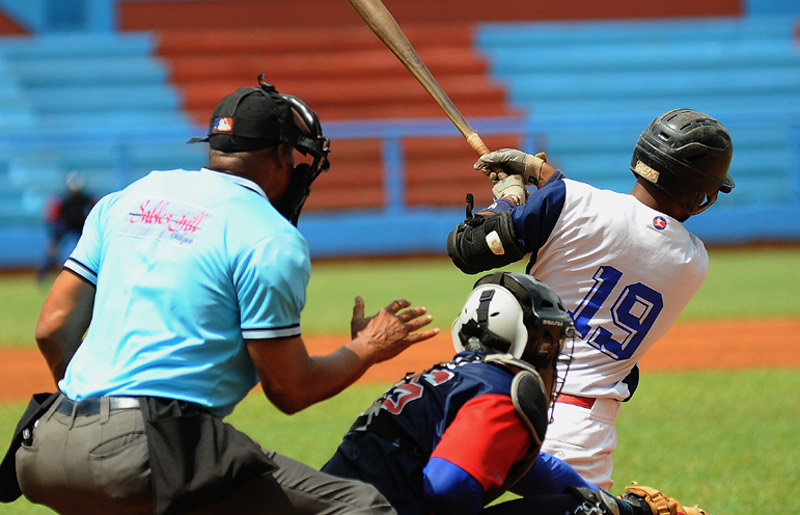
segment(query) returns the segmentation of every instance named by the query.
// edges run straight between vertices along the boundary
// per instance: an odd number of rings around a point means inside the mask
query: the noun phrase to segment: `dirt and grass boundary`
[[[800,319],[777,319],[773,320],[747,320],[679,323],[670,330],[648,353],[640,363],[642,371],[704,370],[712,369],[783,368],[800,369]],[[54,386],[44,360],[35,348],[0,350],[0,402],[21,402],[29,399],[32,393],[53,390]],[[445,331],[436,338],[411,348],[392,360],[374,366],[360,379],[359,383],[390,383],[407,372],[418,371],[435,362],[449,359],[453,353],[449,333]],[[346,336],[333,337],[307,337],[306,342],[310,354],[326,354],[345,342]]]

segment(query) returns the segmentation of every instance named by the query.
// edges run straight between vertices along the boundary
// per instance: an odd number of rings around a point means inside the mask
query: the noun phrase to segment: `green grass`
[[[331,334],[332,330],[340,334],[349,334],[349,324],[356,295],[364,297],[367,315],[372,314],[399,297],[407,299],[417,306],[426,306],[439,327],[448,327],[456,316],[473,284],[480,277],[463,274],[446,257],[441,258],[426,258],[345,262],[324,262],[314,263],[308,289],[307,304],[302,316],[303,333],[308,335]],[[524,272],[525,263],[518,263],[503,269],[510,271]]]
[[[313,263],[306,305],[302,318],[304,335],[347,334],[355,296],[360,295],[365,299],[367,314],[372,314],[396,298],[406,298],[416,305],[424,305],[435,318],[434,324],[443,328],[449,326],[462,304],[466,294],[479,276],[466,275],[457,270],[446,257],[385,259],[350,261],[323,261]],[[712,248],[708,278],[681,316],[681,320],[754,318],[767,317],[800,317],[800,247],[742,248]],[[31,274],[0,276],[0,294],[5,301],[0,314],[0,347],[33,347],[33,333],[40,310],[47,293],[48,284],[38,285]],[[510,271],[524,272],[525,263],[518,263],[505,268]]]
[[[797,460],[800,420],[800,372],[785,370],[752,370],[680,373],[652,373],[645,375],[633,401],[622,410],[618,423],[619,447],[615,454],[615,495],[632,479],[660,488],[690,505],[696,502],[713,514],[800,513],[800,499],[793,493],[800,480],[800,464]],[[363,295],[369,315],[395,298],[405,297],[418,305],[427,305],[438,327],[447,328],[477,277],[463,275],[445,258],[343,262],[315,262],[302,323],[305,335],[347,334],[354,296]],[[709,277],[680,320],[757,318],[762,317],[800,317],[800,248],[711,249]],[[266,446],[319,468],[326,461],[357,414],[389,385],[352,387],[336,397],[290,417],[280,413],[260,395],[251,395],[242,402],[228,420]],[[0,316],[0,347],[33,346],[33,330],[46,293],[29,275],[0,276],[0,294],[4,300]],[[0,405],[0,450],[5,450],[24,403]],[[0,507],[0,511],[13,515],[52,513],[22,500]],[[516,264],[508,270],[524,271],[524,264]]]
[[[712,514],[732,515],[786,513],[800,513],[800,498],[791,493],[800,482],[800,465],[797,459],[797,448],[800,441],[797,431],[800,424],[800,372],[786,370],[751,370],[745,371],[647,374],[629,406],[624,407],[618,420],[619,446],[615,454],[615,490],[618,494],[631,479],[657,487],[690,505],[696,503]]]
[[[710,258],[708,278],[682,314],[680,320],[753,318],[800,317],[800,247],[790,247],[766,248],[713,248],[709,250]]]
[[[7,275],[0,275],[0,298],[2,298],[2,309],[0,309],[0,347],[16,347],[35,346],[34,333],[36,322],[49,289],[51,282],[38,284],[35,279],[35,275],[31,274]]]

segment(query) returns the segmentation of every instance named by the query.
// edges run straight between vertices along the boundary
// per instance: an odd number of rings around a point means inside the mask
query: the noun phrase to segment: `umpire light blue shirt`
[[[109,395],[158,396],[199,403],[219,415],[226,415],[259,381],[244,340],[299,336],[301,317],[310,270],[308,247],[300,233],[271,205],[262,189],[250,180],[205,169],[154,171],[123,190],[103,197],[87,218],[83,234],[65,267],[97,286],[92,318],[86,337],[69,364],[59,388],[73,400]]]

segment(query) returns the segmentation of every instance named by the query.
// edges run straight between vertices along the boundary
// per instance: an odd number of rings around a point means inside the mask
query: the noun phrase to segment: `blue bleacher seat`
[[[182,109],[180,94],[170,85],[167,67],[156,56],[152,35],[140,33],[86,34],[65,33],[31,36],[0,37],[0,197],[0,225],[40,225],[43,206],[48,196],[63,189],[65,173],[76,169],[83,174],[87,189],[99,195],[122,187],[153,169],[203,164],[204,148],[187,146],[184,141],[198,132]]]
[[[734,154],[730,172],[738,184],[732,195],[721,195],[720,206],[775,204],[798,206],[800,190],[797,159],[800,134],[800,51],[796,31],[796,20],[789,16],[620,21],[616,22],[482,23],[475,40],[486,56],[495,79],[506,85],[512,102],[527,115],[529,124],[542,132],[536,150],[547,150],[551,162],[574,178],[617,191],[629,191],[633,182],[628,166],[638,133],[656,116],[676,107],[687,107],[711,114],[727,126],[734,142]]]

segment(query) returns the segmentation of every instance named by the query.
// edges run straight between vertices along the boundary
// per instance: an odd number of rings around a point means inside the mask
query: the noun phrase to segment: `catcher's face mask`
[[[568,363],[571,358],[571,344],[566,347],[569,352],[565,352],[565,342],[573,336],[574,330],[572,320],[557,295],[544,283],[527,274],[496,272],[479,279],[452,327],[453,348],[458,352],[468,349],[484,353],[505,353],[532,364],[541,375],[549,394],[554,398],[563,386]],[[566,366],[557,366],[566,361]]]

